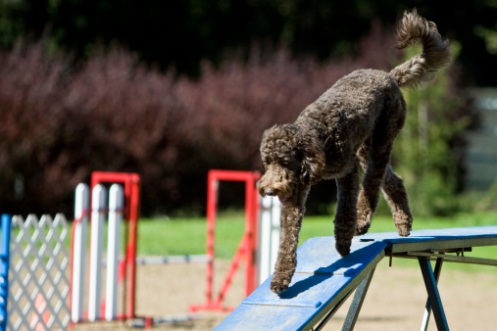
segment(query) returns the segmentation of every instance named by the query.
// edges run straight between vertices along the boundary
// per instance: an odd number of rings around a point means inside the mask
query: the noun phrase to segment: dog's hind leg
[[[348,255],[350,251],[351,242],[355,231],[357,219],[357,211],[356,207],[357,201],[357,196],[359,188],[359,178],[357,161],[355,161],[352,171],[344,177],[336,179],[338,195],[337,204],[337,208],[334,222],[336,246],[337,251],[343,256]]]
[[[408,202],[408,195],[401,179],[393,170],[389,164],[386,170],[382,185],[384,196],[391,210],[394,221],[400,236],[408,236],[412,228],[412,219],[413,221]]]
[[[392,149],[392,139],[382,134],[378,134],[379,130],[376,130],[374,137],[366,142],[359,150],[357,154],[360,160],[361,165],[365,172],[362,186],[359,193],[357,205],[357,222],[355,235],[361,235],[367,233],[371,224],[373,215],[376,209],[378,203],[380,190],[385,172],[390,160],[390,156]]]

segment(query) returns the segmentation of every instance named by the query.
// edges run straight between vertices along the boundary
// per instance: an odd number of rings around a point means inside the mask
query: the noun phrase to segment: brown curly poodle
[[[279,293],[288,288],[296,266],[296,252],[301,224],[305,209],[305,202],[311,186],[323,179],[335,179],[338,191],[337,209],[334,222],[337,251],[343,256],[349,254],[352,237],[368,232],[379,197],[380,187],[390,207],[399,235],[409,236],[412,225],[412,216],[409,208],[407,194],[402,181],[394,172],[389,162],[394,140],[404,124],[406,113],[406,105],[400,87],[413,87],[432,78],[437,70],[449,63],[451,58],[449,42],[441,37],[435,24],[419,16],[415,11],[405,13],[398,26],[396,47],[401,50],[414,42],[421,42],[423,52],[388,72],[370,69],[357,70],[340,79],[318,99],[303,110],[294,123],[274,126],[264,132],[260,149],[265,172],[259,183],[259,194],[278,196],[282,204],[280,247],[271,286],[272,292]],[[365,173],[361,186],[358,171],[359,164]]]

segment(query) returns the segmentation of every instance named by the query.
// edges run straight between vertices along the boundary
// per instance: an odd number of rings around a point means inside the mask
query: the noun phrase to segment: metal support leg
[[[424,281],[428,294],[428,301],[430,306],[433,311],[434,318],[437,326],[438,331],[443,330],[449,331],[449,329],[446,317],[443,308],[439,292],[438,290],[436,278],[433,271],[429,258],[425,257],[419,257],[418,259],[419,263],[422,273]]]
[[[311,329],[311,331],[317,331],[322,330],[322,329],[329,321],[339,309],[348,298],[353,291],[352,289],[351,291],[344,296],[337,304],[337,305],[330,310],[316,326]]]
[[[430,317],[431,313],[431,309],[430,300],[428,299],[425,306],[425,310],[422,323],[420,330],[421,331],[426,331],[428,327]],[[443,262],[443,258],[438,258],[437,257],[434,271],[434,275],[436,283],[438,284],[439,279]]]
[[[364,278],[358,286],[357,286],[354,297],[343,325],[342,330],[353,330],[363,302],[375,270],[374,267]],[[333,309],[329,311],[326,315],[311,331],[318,331],[322,329],[328,322],[331,318],[338,310],[354,291],[352,289]]]
[[[368,274],[361,282],[357,288],[352,302],[342,328],[342,331],[346,331],[353,330],[361,309],[370,284],[374,274],[375,268],[373,268]]]

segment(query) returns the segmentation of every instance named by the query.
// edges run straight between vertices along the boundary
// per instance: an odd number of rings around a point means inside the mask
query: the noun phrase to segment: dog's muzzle
[[[258,187],[260,195],[264,197],[267,196],[276,196],[279,198],[280,202],[285,202],[290,196],[286,193],[271,186],[263,186],[259,184],[259,187]]]

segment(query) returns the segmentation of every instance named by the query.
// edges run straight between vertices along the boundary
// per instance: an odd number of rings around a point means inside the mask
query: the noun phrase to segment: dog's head
[[[259,193],[263,196],[269,195],[274,196],[278,196],[281,202],[285,202],[292,197],[299,186],[313,184],[321,179],[325,163],[325,158],[322,145],[311,133],[294,124],[274,125],[264,132],[260,149],[262,161],[265,169],[265,173],[259,182]]]

